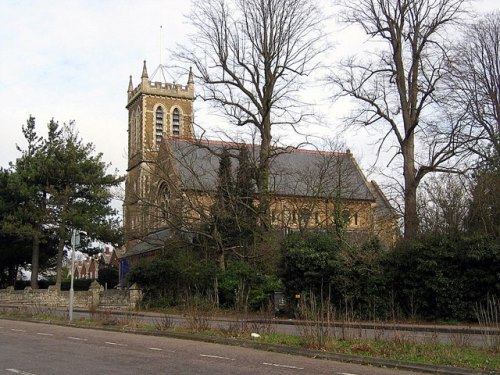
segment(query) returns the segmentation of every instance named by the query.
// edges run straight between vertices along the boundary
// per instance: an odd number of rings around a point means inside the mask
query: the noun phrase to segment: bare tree
[[[383,48],[363,59],[352,57],[342,62],[330,78],[337,89],[337,96],[350,96],[360,104],[348,119],[348,125],[375,126],[380,130],[379,153],[388,145],[390,150],[396,150],[393,159],[401,157],[404,183],[404,238],[417,237],[419,225],[417,210],[417,188],[423,177],[430,172],[448,170],[452,167],[458,153],[459,139],[455,128],[442,128],[453,123],[447,117],[438,116],[441,81],[447,70],[447,49],[443,36],[448,27],[459,20],[464,0],[358,0],[343,2],[343,21],[363,28],[367,35],[375,41],[382,42]]]
[[[306,115],[305,108],[298,99],[299,91],[303,84],[303,77],[307,76],[318,66],[316,62],[319,55],[325,48],[322,27],[323,14],[313,0],[201,0],[195,2],[194,10],[189,19],[197,30],[186,46],[180,47],[177,56],[181,61],[191,63],[197,71],[195,75],[201,84],[202,90],[197,96],[212,103],[232,124],[240,127],[249,125],[258,129],[260,144],[257,171],[257,185],[260,203],[261,223],[268,228],[269,190],[269,166],[272,153],[273,127],[285,125],[295,127]]]
[[[421,220],[421,232],[429,234],[438,233],[453,236],[464,232],[467,218],[471,195],[470,192],[470,182],[465,179],[464,176],[452,174],[438,174],[423,182],[422,188],[419,192],[418,207]]]
[[[482,171],[474,178],[471,192],[472,198],[470,202],[467,224],[470,231],[474,233],[490,235],[500,239],[500,174],[498,170]]]
[[[469,143],[469,147],[472,152],[479,156],[480,160],[491,164],[500,154],[500,11],[486,15],[474,24],[464,26],[464,37],[456,47],[454,59],[453,72],[449,82],[449,94],[453,110],[467,126],[465,128],[466,132],[462,133],[465,141]]]

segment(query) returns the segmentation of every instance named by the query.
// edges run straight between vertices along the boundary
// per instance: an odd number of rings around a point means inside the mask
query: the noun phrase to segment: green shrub
[[[118,269],[111,267],[105,267],[99,269],[99,272],[97,281],[103,286],[107,286],[108,289],[112,289],[118,284],[119,280]]]
[[[133,267],[127,275],[129,282],[134,283],[138,283],[143,289],[145,293],[144,302],[151,306],[160,307],[182,304],[187,296],[198,294],[207,294],[213,287],[216,273],[216,269],[214,264],[201,258],[191,244],[178,241],[173,241],[166,245],[166,250],[157,258],[151,261],[145,261]]]
[[[258,267],[247,262],[241,261],[229,262],[225,270],[220,272],[218,276],[218,285],[219,299],[221,307],[230,308],[234,308],[238,310],[244,310],[248,308],[255,310],[260,309],[268,300],[270,293],[277,290],[282,290],[283,286],[277,276],[271,276],[263,274]]]
[[[408,315],[412,311],[420,318],[427,320],[475,320],[473,306],[477,303],[484,302],[488,295],[498,296],[500,291],[498,280],[500,273],[500,244],[492,238],[483,236],[474,237],[456,236],[452,238],[442,235],[434,236],[410,242],[403,242],[387,257],[385,267],[390,279],[388,287],[395,291],[395,300],[401,310]]]
[[[293,233],[286,237],[282,244],[283,259],[282,270],[282,279],[285,286],[288,297],[292,299],[295,294],[303,292],[310,292],[318,296],[320,295],[324,288],[331,284],[335,275],[338,273],[336,257],[342,246],[341,243],[330,235],[325,233],[298,233]]]

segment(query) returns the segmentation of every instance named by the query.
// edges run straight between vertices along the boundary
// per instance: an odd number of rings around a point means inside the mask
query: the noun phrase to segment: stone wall
[[[137,288],[135,284],[130,288],[125,290],[106,290],[95,280],[91,285],[88,291],[75,291],[74,296],[73,305],[75,309],[117,308],[135,308],[142,299],[142,291]],[[51,307],[60,307],[65,308],[69,306],[69,291],[59,291],[52,286],[47,289],[32,289],[28,286],[23,290],[14,290],[13,286],[6,289],[0,289],[0,305],[37,305]]]

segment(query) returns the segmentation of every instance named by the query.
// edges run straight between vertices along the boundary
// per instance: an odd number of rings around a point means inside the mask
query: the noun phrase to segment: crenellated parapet
[[[164,97],[169,97],[181,99],[187,99],[194,100],[194,84],[192,71],[190,71],[187,85],[150,81],[148,75],[146,66],[146,62],[145,60],[140,84],[134,88],[132,84],[132,77],[130,77],[128,93],[127,109],[141,94],[148,95],[156,95]]]
[[[171,83],[153,82],[148,80],[146,84],[143,82],[130,92],[128,94],[128,101],[127,108],[140,94],[155,95],[164,96],[168,97],[190,99],[194,99],[194,88],[192,85],[170,84]]]

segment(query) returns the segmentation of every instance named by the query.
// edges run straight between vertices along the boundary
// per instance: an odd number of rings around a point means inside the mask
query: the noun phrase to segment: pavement
[[[435,324],[424,323],[374,322],[364,322],[360,321],[344,322],[337,321],[330,324],[334,327],[340,327],[370,329],[391,330],[417,332],[457,333],[475,335],[479,334],[496,335],[500,335],[500,328],[486,327],[482,327],[478,325],[467,325],[463,324],[459,325]],[[248,315],[220,316],[211,316],[209,320],[222,322],[245,321],[259,323],[268,323],[269,321],[258,315],[246,314]],[[112,312],[116,314],[143,316],[144,317],[163,317],[165,313],[139,311],[137,312],[121,311],[117,310]],[[288,319],[272,318],[272,324],[303,325],[308,322],[298,319]],[[172,317],[181,319],[186,317],[185,315],[175,314],[167,314]]]

